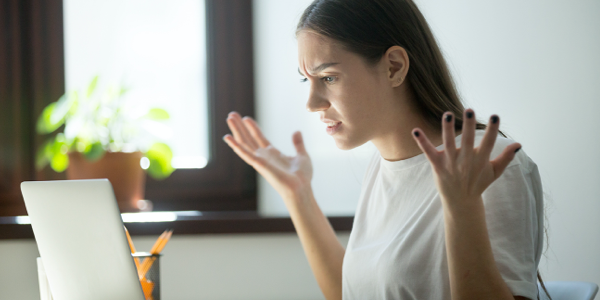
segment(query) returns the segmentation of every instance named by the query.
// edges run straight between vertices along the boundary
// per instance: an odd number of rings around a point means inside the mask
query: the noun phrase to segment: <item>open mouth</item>
[[[334,124],[328,124],[327,129],[326,127],[326,132],[331,135],[332,135],[339,131],[341,126],[342,122],[338,122]]]

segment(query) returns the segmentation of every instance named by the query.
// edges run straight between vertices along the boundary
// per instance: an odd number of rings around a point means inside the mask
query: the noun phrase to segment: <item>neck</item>
[[[378,149],[382,157],[389,161],[397,161],[407,159],[423,153],[412,135],[413,128],[420,128],[425,134],[431,143],[436,147],[443,144],[442,130],[441,126],[435,128],[429,124],[414,105],[414,97],[409,85],[405,84],[393,91],[394,94],[392,100],[386,110],[386,115],[380,119],[382,123],[376,124],[379,128],[377,136],[370,140]],[[459,135],[461,131],[457,131],[455,136]]]
[[[437,147],[443,143],[441,128],[438,130],[431,128],[422,118],[416,118],[413,120],[409,120],[405,119],[406,122],[401,122],[404,124],[396,124],[388,128],[387,130],[377,137],[371,140],[380,153],[383,158],[389,161],[397,161],[407,159],[423,153],[412,135],[412,130],[417,127],[422,130],[433,145]]]

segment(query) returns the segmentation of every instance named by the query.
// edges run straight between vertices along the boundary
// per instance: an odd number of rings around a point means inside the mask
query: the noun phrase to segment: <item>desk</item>
[[[201,214],[193,216],[188,215],[178,216],[175,221],[161,222],[125,223],[131,235],[135,236],[150,235],[156,236],[161,234],[165,228],[172,228],[177,235],[186,234],[227,234],[250,233],[277,233],[296,232],[289,217],[265,217],[260,215],[255,211],[225,211],[221,212],[214,211],[210,212],[201,212]],[[0,217],[0,240],[7,239],[30,239],[34,237],[30,224],[19,224],[17,217]],[[342,232],[351,230],[354,216],[337,216],[328,218],[334,230]]]

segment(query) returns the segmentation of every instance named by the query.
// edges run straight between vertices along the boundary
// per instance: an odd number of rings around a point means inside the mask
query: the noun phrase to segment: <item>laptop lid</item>
[[[55,300],[118,300],[145,299],[142,290],[124,230],[123,224],[111,184],[107,179],[88,180],[38,181],[22,182],[21,188],[39,252],[44,264],[51,292]]]

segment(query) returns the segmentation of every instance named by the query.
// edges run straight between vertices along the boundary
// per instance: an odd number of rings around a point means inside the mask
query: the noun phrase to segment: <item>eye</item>
[[[306,82],[309,80],[307,78],[304,78],[300,79],[300,82]]]
[[[335,82],[336,78],[335,76],[324,76],[326,77],[322,77],[321,80],[329,84],[333,84]]]

